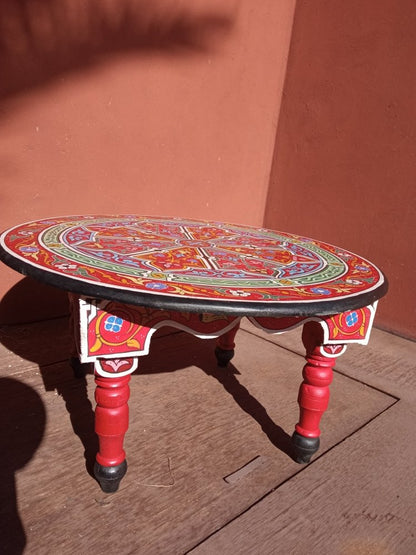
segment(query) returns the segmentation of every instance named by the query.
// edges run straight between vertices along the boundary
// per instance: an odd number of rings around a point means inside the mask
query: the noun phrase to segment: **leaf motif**
[[[136,348],[137,350],[141,350],[141,346],[139,342],[135,339],[128,339],[126,343],[127,345],[127,346]]]

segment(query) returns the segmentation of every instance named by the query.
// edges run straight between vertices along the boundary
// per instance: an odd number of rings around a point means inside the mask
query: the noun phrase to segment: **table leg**
[[[300,410],[299,422],[295,425],[295,431],[292,437],[296,461],[300,463],[308,463],[312,455],[319,449],[320,437],[319,423],[324,412],[328,408],[329,396],[329,386],[332,381],[335,358],[324,355],[321,348],[322,342],[322,327],[316,322],[309,322],[304,325],[302,338],[306,351],[306,364],[303,369],[303,376],[304,380],[300,387],[298,399]]]
[[[238,322],[236,326],[224,334],[218,337],[217,341],[217,345],[215,350],[215,354],[217,359],[217,363],[219,367],[226,367],[234,355],[235,342],[234,341],[237,332],[239,328],[240,322]]]
[[[123,444],[124,437],[128,427],[128,413],[129,385],[130,375],[110,377],[106,377],[96,374],[95,378],[96,386],[95,398],[97,403],[95,414],[95,430],[99,439],[99,451],[96,456],[96,461],[94,469],[94,474],[104,492],[109,493],[117,491],[121,480],[127,471],[127,464]]]

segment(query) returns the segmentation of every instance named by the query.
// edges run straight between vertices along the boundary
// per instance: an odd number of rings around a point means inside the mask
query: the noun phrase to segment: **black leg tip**
[[[294,460],[300,464],[304,464],[309,463],[311,458],[314,453],[318,451],[320,443],[319,437],[305,437],[295,432],[292,436],[292,443],[294,450]]]
[[[105,467],[101,465],[96,462],[94,468],[94,475],[99,483],[101,488],[104,493],[113,493],[117,491],[119,487],[121,480],[127,472],[127,463],[125,459],[120,465],[109,467]]]
[[[229,350],[221,349],[223,348],[217,346],[215,350],[215,355],[217,359],[217,363],[219,367],[225,368],[234,356],[234,350]]]

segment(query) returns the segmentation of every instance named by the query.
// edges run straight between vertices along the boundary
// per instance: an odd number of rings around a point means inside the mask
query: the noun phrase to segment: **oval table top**
[[[84,296],[109,299],[125,303],[184,311],[263,316],[305,316],[334,314],[371,304],[387,292],[387,281],[382,272],[368,260],[338,247],[302,236],[260,228],[210,221],[128,215],[86,215],[44,219],[18,225],[4,232],[0,238],[0,259],[15,270],[49,284]]]

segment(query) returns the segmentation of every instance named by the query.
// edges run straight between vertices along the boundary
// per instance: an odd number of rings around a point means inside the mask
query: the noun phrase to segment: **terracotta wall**
[[[285,87],[275,148],[265,220],[265,225],[314,237],[343,246],[363,255],[378,264],[387,274],[390,284],[389,294],[380,304],[376,324],[404,336],[416,338],[416,304],[415,299],[416,265],[416,159],[415,155],[416,115],[416,2],[411,0],[298,0],[295,14]]]
[[[217,219],[262,225],[294,9],[295,0],[263,0],[259,4],[250,0],[167,0],[150,2],[137,0],[17,0],[0,4],[0,228],[36,218],[81,213],[141,213]],[[64,295],[51,289],[21,279],[12,271],[3,266],[0,271],[0,323],[27,320],[58,315],[67,309]]]
[[[416,88],[414,64],[416,57],[416,2],[408,0],[366,0],[298,0],[294,19],[295,0],[163,0],[150,2],[143,0],[17,0],[0,4],[0,228],[31,219],[65,214],[131,212],[218,219],[284,229],[340,244],[375,261],[385,270],[392,285],[388,296],[381,302],[376,324],[406,336],[416,337],[416,307],[413,291],[416,271],[415,234],[415,154]],[[65,295],[21,277],[10,269],[0,267],[0,323],[30,320],[59,315],[66,311]],[[289,45],[290,49],[283,99],[281,103]]]

